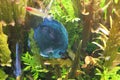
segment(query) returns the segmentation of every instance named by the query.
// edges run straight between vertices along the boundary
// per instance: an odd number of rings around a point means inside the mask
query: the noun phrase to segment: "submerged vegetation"
[[[42,21],[42,18],[37,17],[39,16],[34,16],[26,12],[26,6],[29,6],[40,9],[40,8],[45,9],[49,3],[51,1],[49,0],[0,0],[0,80],[119,80],[120,78],[120,22],[120,0],[54,0],[49,12],[53,17],[64,25],[68,32],[69,37],[69,41],[68,48],[66,53],[68,57],[64,59],[45,58],[41,56],[40,57],[38,46],[37,47],[35,40],[34,42],[33,36],[34,32],[32,28],[34,28],[39,25]],[[19,43],[20,48],[16,48],[17,43]],[[14,53],[19,53],[19,59],[16,59],[18,55]],[[20,75],[15,75],[18,74]]]

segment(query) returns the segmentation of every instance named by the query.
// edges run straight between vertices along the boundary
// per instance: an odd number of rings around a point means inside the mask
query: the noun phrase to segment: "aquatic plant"
[[[40,56],[39,53],[40,51],[33,37],[34,36],[34,32],[31,28],[35,28],[42,22],[42,18],[36,17],[30,14],[26,13],[25,7],[30,6],[36,8],[41,8],[46,9],[46,7],[50,1],[51,0],[0,0],[0,20],[2,23],[0,22],[0,79],[3,80],[7,79],[10,80],[15,80],[15,74],[17,77],[17,73],[20,74],[22,70],[22,75],[20,75],[21,79],[26,80],[39,80],[37,79],[46,80],[57,80],[61,79],[66,80],[108,80],[119,80],[120,78],[120,66],[119,68],[120,61],[119,56],[120,58],[120,26],[119,28],[120,22],[120,0],[54,0],[53,4],[51,8],[50,13],[52,13],[55,19],[62,23],[65,27],[67,29],[68,33],[69,42],[67,51],[68,57],[67,59],[48,59]],[[15,64],[15,63],[11,64],[12,63],[10,62],[15,60],[16,44],[19,41],[21,46],[20,50],[22,54],[21,64],[18,64],[20,59],[16,56],[16,67],[15,66],[9,67],[14,64]],[[1,27],[3,25],[6,27]],[[15,73],[12,72],[15,70]],[[40,31],[39,34],[41,33]],[[18,58],[18,63],[17,61]],[[12,56],[12,60],[11,59]]]
[[[26,76],[30,74],[31,73],[32,74],[31,79],[33,77],[34,80],[36,80],[40,78],[44,78],[46,73],[50,70],[45,69],[39,62],[36,62],[37,60],[35,56],[31,55],[27,52],[26,54],[22,55],[22,61],[24,62],[25,66],[23,70],[25,72],[28,74]],[[30,73],[28,73],[26,72],[30,71]],[[39,56],[38,54],[37,56]],[[29,78],[29,77],[28,76],[28,78]]]
[[[26,11],[24,7],[27,5],[27,0],[17,0],[19,1],[15,0],[0,0],[0,21],[2,21],[3,25],[7,27],[4,27],[4,31],[7,35],[7,36],[2,33],[4,32],[0,33],[2,34],[0,37],[1,37],[0,40],[1,38],[0,42],[1,46],[0,47],[1,50],[0,50],[2,54],[5,53],[3,54],[5,55],[1,55],[1,61],[0,61],[2,66],[6,66],[4,65],[10,66],[14,55],[13,53],[15,53],[16,46],[15,45],[17,41],[23,41],[22,38],[23,40],[23,35],[22,37],[23,31],[23,27],[20,27],[24,25],[25,14]],[[12,72],[12,69],[8,69],[11,70],[6,73]],[[9,48],[8,50],[8,45],[9,43]],[[6,67],[1,67],[4,68],[6,69]],[[12,55],[11,54],[10,56],[10,52],[12,54]],[[12,58],[11,60],[11,56],[12,56]],[[7,38],[8,35],[8,40]],[[5,44],[4,46],[2,45]],[[5,45],[5,49],[4,47]],[[8,41],[8,44],[7,43]]]
[[[0,71],[0,80],[6,80],[8,76],[1,68]]]
[[[16,1],[16,0],[15,1],[9,0],[3,0],[5,1],[1,0],[0,1],[0,12],[1,10],[0,16],[0,20],[1,20],[5,21],[7,24],[13,24],[11,23],[15,24],[13,23],[17,24],[16,23],[22,24],[23,20],[24,22],[26,12],[25,7],[27,4],[27,0],[20,0]]]
[[[8,47],[7,39],[8,41],[7,36],[7,35],[3,33],[2,24],[2,22],[0,22],[0,65],[4,67],[6,66],[10,67],[11,65],[11,61],[12,61],[11,57],[11,53]],[[8,76],[4,71],[4,69],[3,71],[1,67],[0,70],[0,78],[1,80],[5,80]]]
[[[11,66],[11,61],[12,61],[11,57],[11,53],[9,49],[7,41],[8,40],[7,37],[8,39],[7,34],[6,36],[3,32],[2,26],[2,22],[0,22],[0,65],[3,66]]]
[[[118,51],[120,44],[120,25],[119,27],[120,23],[120,15],[119,17],[120,13],[119,9],[120,7],[119,6],[115,6],[114,8],[114,12],[113,16],[115,17],[110,18],[110,22],[111,26],[109,37],[108,42],[107,40],[105,51],[104,50],[103,54],[105,57],[109,57],[109,59],[107,60],[105,60],[104,66],[108,68],[110,68],[119,64],[120,64],[118,56],[119,57],[120,57],[120,53]],[[120,1],[118,1],[117,5],[120,5]]]
[[[97,44],[96,45],[102,50],[104,51],[102,52],[100,57],[104,57],[105,61],[104,63],[104,67],[111,69],[109,68],[112,67],[118,64],[119,64],[119,58],[118,60],[119,54],[118,50],[120,45],[120,41],[119,37],[120,39],[120,35],[119,31],[120,33],[119,20],[120,22],[119,16],[120,18],[119,14],[119,10],[118,8],[120,7],[116,6],[114,6],[114,10],[112,7],[111,11],[112,9],[113,11],[113,14],[109,14],[106,16],[109,16],[109,26],[105,26],[102,24],[98,24],[101,26],[94,32],[100,35],[99,36],[93,39],[95,40],[99,40],[98,42],[96,41],[91,43]],[[117,4],[118,5],[120,4],[120,3],[119,1]],[[113,3],[114,5],[114,2]],[[112,17],[113,16],[115,17]]]

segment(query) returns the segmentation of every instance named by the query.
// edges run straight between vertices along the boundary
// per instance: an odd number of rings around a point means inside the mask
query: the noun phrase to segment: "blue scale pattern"
[[[34,38],[37,44],[40,49],[40,55],[44,57],[53,58],[63,58],[65,53],[68,46],[68,34],[64,26],[59,22],[53,19],[45,18],[44,18],[43,22],[36,28],[34,30]]]

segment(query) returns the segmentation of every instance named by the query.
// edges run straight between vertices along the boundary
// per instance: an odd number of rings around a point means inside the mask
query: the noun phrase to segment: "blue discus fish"
[[[43,22],[38,25],[40,26],[35,27],[34,30],[34,40],[35,40],[37,44],[40,49],[40,55],[44,57],[53,58],[64,58],[65,56],[64,57],[67,48],[68,46],[68,34],[65,28],[62,24],[63,23],[61,23],[56,20],[55,21],[52,17],[48,17],[50,16],[46,14],[42,12],[41,12],[37,9],[30,7],[28,7],[26,8],[28,12],[37,16],[43,17]]]

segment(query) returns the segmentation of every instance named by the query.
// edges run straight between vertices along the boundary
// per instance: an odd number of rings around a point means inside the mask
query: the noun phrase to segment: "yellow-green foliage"
[[[11,60],[10,53],[11,53],[8,47],[7,41],[7,37],[2,31],[2,23],[0,23],[0,65],[3,66],[11,66]]]
[[[118,49],[120,45],[120,21],[119,16],[117,19],[116,17],[113,21],[113,24],[111,21],[112,27],[110,30],[110,33],[109,38],[106,44],[106,47],[104,53],[103,53],[106,59],[105,64],[104,63],[105,67],[109,67],[115,65],[117,62],[117,64],[120,63],[120,59],[117,57],[120,57],[120,54],[118,53]]]
[[[8,0],[0,0],[0,20],[6,20],[4,21],[8,22],[12,21],[12,13],[11,15],[12,11],[12,7],[11,4],[9,4]],[[8,18],[9,16],[9,20]]]
[[[24,19],[26,12],[25,8],[27,4],[27,0],[0,0],[0,20],[4,20],[5,22],[9,23],[13,21],[17,22],[18,23],[22,23],[20,22],[24,21]]]
[[[9,76],[7,75],[6,75],[4,71],[0,69],[0,80],[7,80],[5,79]]]

